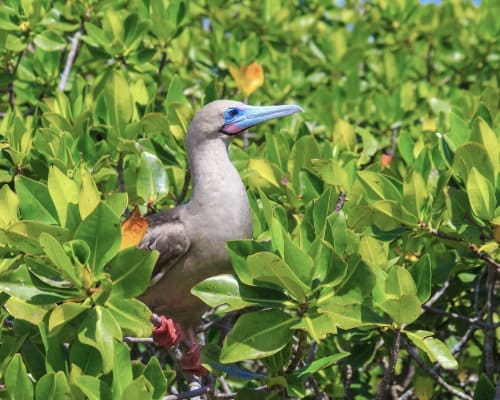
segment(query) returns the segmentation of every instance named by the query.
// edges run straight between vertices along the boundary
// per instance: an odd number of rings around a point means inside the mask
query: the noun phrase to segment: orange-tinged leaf
[[[229,68],[230,73],[239,89],[242,90],[245,96],[248,96],[261,86],[263,85],[264,81],[264,74],[262,66],[259,64],[254,62],[252,64],[238,68],[231,66]]]
[[[390,165],[393,159],[393,155],[387,154],[382,154],[381,157],[381,165],[382,167],[386,167]]]
[[[140,212],[137,206],[136,206],[129,217],[122,223],[121,227],[122,241],[121,245],[120,250],[122,250],[129,247],[136,246],[141,242],[148,228],[148,220],[141,216]]]

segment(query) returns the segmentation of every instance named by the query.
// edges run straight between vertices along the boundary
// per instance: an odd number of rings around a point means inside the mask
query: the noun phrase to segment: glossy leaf
[[[97,206],[81,223],[78,227],[73,238],[82,240],[87,243],[91,251],[90,258],[90,265],[95,273],[101,272],[104,267],[115,255],[118,251],[121,243],[119,218],[116,215],[106,204],[100,202]]]
[[[472,212],[478,217],[486,221],[492,220],[494,211],[497,205],[493,186],[474,166],[469,172],[466,186],[468,198],[471,206]]]
[[[12,399],[26,400],[30,400],[34,398],[34,394],[33,383],[31,382],[20,354],[15,354],[5,371],[5,386]]]
[[[135,247],[131,247],[119,252],[109,263],[109,271],[113,284],[111,298],[130,298],[139,296],[146,290],[150,282],[151,274],[159,256],[159,252],[147,251]]]
[[[296,318],[279,310],[270,310],[266,311],[252,312],[243,315],[238,319],[233,328],[226,338],[220,357],[221,362],[228,363],[240,361],[248,359],[255,359],[265,357],[274,354],[286,346],[292,336],[291,326],[296,322]]]
[[[19,199],[19,206],[22,218],[27,220],[29,219],[49,224],[57,224],[58,222],[57,212],[46,185],[23,176],[17,176],[15,180],[15,186]]]
[[[271,288],[286,289],[298,302],[302,301],[309,291],[309,287],[298,277],[296,273],[285,261],[275,254],[268,252],[262,252],[251,255],[247,260],[247,269],[253,281],[247,282],[243,282],[251,285],[266,284],[270,284]]]

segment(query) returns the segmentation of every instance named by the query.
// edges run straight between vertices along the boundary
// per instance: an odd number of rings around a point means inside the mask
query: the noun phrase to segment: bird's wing
[[[179,217],[178,207],[148,216],[149,225],[148,229],[139,247],[148,250],[159,250],[160,256],[154,269],[150,286],[152,286],[162,279],[168,271],[188,250],[190,246],[190,240],[186,233],[184,225]]]

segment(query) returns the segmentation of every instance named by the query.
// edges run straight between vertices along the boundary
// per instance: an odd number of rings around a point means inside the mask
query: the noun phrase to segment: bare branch
[[[151,338],[145,338],[129,337],[125,337],[122,339],[126,342],[131,343],[154,343],[154,340]]]
[[[288,367],[287,368],[286,373],[293,373],[299,365],[303,359],[306,350],[307,344],[307,336],[306,332],[302,330],[298,330],[298,343],[293,354],[293,357]]]
[[[401,338],[407,350],[409,355],[416,361],[419,366],[423,369],[441,386],[447,391],[451,394],[461,399],[468,400],[472,400],[472,398],[466,394],[456,389],[449,384],[435,371],[429,366],[420,358],[418,354],[408,342],[403,338]],[[407,396],[406,393],[402,396]]]
[[[75,35],[70,39],[71,43],[71,47],[67,57],[65,66],[63,72],[62,72],[60,81],[58,85],[58,89],[62,92],[65,90],[66,84],[70,74],[71,69],[76,57],[78,49],[80,38],[83,32],[83,24],[75,33]]]
[[[486,287],[487,289],[486,312],[487,326],[484,327],[485,341],[484,345],[486,374],[491,381],[493,381],[493,377],[495,370],[495,363],[496,345],[493,324],[494,304],[496,273],[497,270],[493,264],[489,264],[488,266]]]
[[[344,384],[344,400],[348,400],[352,399],[352,395],[350,391],[350,387],[352,380],[352,368],[350,364],[347,364],[346,367],[345,379]]]
[[[377,392],[376,399],[381,400],[385,399],[391,383],[394,377],[393,374],[399,352],[400,347],[401,335],[401,329],[397,329],[394,331],[395,335],[390,354],[390,360],[388,365],[386,369],[382,380],[379,385]]]
[[[346,191],[341,191],[338,197],[334,213],[338,214],[341,212],[346,199],[347,193]]]
[[[450,285],[450,281],[448,280],[446,280],[443,284],[441,288],[437,291],[434,294],[423,306],[424,308],[432,306],[444,293],[449,286]]]
[[[480,321],[478,316],[472,317],[472,318],[461,315],[454,312],[450,312],[435,308],[426,304],[425,304],[421,307],[426,310],[440,315],[447,316],[451,318],[458,319],[468,322],[471,324],[480,326],[484,327],[486,325]]]

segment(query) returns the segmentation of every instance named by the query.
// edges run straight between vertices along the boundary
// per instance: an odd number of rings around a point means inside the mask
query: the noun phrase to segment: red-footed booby
[[[160,255],[150,287],[143,296],[143,300],[155,313],[164,313],[170,316],[184,327],[197,326],[206,306],[190,293],[191,287],[208,277],[232,271],[225,244],[229,240],[246,239],[252,237],[252,221],[246,190],[236,169],[229,159],[228,146],[231,138],[249,128],[269,120],[303,111],[300,107],[295,105],[261,106],[250,106],[240,102],[225,100],[217,100],[206,105],[199,110],[188,129],[187,138],[187,152],[189,165],[193,179],[191,200],[186,203],[148,217],[149,227],[140,245],[142,248],[159,251]]]
[[[156,313],[165,314],[172,318],[184,328],[193,328],[199,325],[203,312],[208,309],[201,301],[191,294],[190,290],[196,284],[207,278],[218,274],[231,272],[231,263],[224,244],[229,240],[252,238],[252,220],[246,190],[236,169],[231,162],[228,155],[228,146],[231,138],[249,128],[266,121],[303,111],[300,107],[295,105],[263,106],[250,106],[240,102],[225,100],[219,100],[210,103],[201,108],[192,121],[187,134],[187,154],[192,177],[192,199],[186,203],[148,217],[149,227],[140,245],[141,248],[159,251],[160,255],[153,275],[152,283],[141,299]]]

